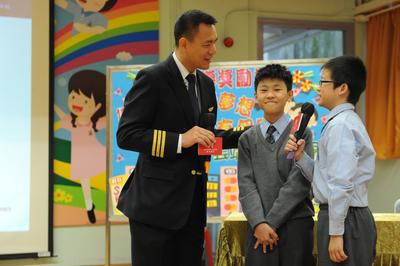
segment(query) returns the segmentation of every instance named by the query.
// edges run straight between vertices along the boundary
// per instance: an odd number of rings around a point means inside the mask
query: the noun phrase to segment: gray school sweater
[[[239,195],[240,202],[244,213],[253,230],[260,223],[265,222],[277,229],[288,220],[303,217],[308,217],[314,214],[313,207],[310,196],[311,184],[302,174],[298,167],[295,166],[293,160],[288,160],[284,151],[293,121],[287,127],[278,140],[273,144],[268,143],[263,137],[259,125],[253,127],[242,134],[239,140],[238,171]],[[305,151],[312,157],[313,153],[311,132],[308,128],[305,133],[306,146]]]

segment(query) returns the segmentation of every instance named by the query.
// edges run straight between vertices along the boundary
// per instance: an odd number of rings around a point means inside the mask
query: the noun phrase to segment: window
[[[261,18],[258,22],[258,59],[267,60],[295,59],[314,58],[327,58],[354,53],[354,23],[316,22],[314,21],[294,21],[272,20]]]

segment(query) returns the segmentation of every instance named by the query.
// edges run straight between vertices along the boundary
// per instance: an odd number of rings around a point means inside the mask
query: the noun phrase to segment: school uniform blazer
[[[160,63],[139,71],[133,86],[125,98],[124,109],[117,132],[117,141],[120,148],[140,152],[135,170],[130,176],[121,192],[117,207],[128,217],[138,222],[169,229],[178,229],[184,226],[188,218],[192,202],[196,179],[201,178],[203,183],[207,180],[204,164],[209,157],[197,156],[197,144],[188,149],[182,148],[182,154],[177,153],[179,134],[185,133],[195,125],[193,112],[188,92],[178,68],[171,54],[166,61]],[[199,87],[201,104],[201,113],[211,112],[216,115],[217,105],[213,81],[201,71],[197,71],[197,83]],[[226,131],[216,130],[215,135],[223,137],[223,148],[237,148],[238,139],[244,128],[240,128]],[[205,225],[206,212],[202,220]],[[203,193],[198,197],[205,197],[205,190]]]

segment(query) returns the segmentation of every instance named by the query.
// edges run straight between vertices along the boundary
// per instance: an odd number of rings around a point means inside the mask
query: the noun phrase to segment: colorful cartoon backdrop
[[[157,0],[55,0],[55,45],[54,54],[55,58],[54,67],[55,76],[54,85],[54,174],[54,222],[55,226],[68,225],[100,224],[105,222],[106,147],[106,78],[105,74],[107,65],[138,64],[152,64],[159,61],[159,4]]]
[[[254,98],[254,77],[258,68],[265,66],[268,62],[259,61],[246,63],[214,63],[210,70],[204,72],[213,79],[215,85],[218,104],[217,128],[224,129],[259,124],[263,116],[262,110],[258,110]],[[110,177],[109,182],[114,215],[122,215],[115,207],[122,186],[132,171],[136,162],[138,154],[133,152],[122,150],[118,148],[115,137],[119,119],[123,111],[123,101],[126,94],[132,87],[136,73],[145,66],[125,66],[123,67],[110,67],[108,73],[110,105],[108,110],[111,117],[109,128],[110,150],[110,157],[108,162],[110,167]],[[210,167],[210,171],[207,187],[207,194],[208,216],[226,216],[231,212],[240,210],[238,198],[237,173],[237,149],[224,150],[222,155],[213,156]],[[318,106],[318,96],[316,92],[319,81],[319,74],[322,61],[284,61],[278,62],[288,66],[293,75],[293,83],[294,101],[286,105],[286,112],[293,118],[300,112],[301,104],[307,101],[315,105],[316,111],[309,124],[314,136],[314,147],[316,155],[316,143],[320,137],[320,132],[326,121],[327,110]]]

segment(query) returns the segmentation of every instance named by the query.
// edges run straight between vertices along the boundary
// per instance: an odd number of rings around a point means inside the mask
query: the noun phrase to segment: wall
[[[173,25],[179,13],[192,8],[201,9],[214,15],[218,19],[217,29],[220,40],[217,45],[217,54],[214,61],[232,61],[253,60],[257,59],[257,17],[305,20],[353,22],[354,1],[340,0],[335,1],[317,0],[282,0],[278,1],[270,0],[201,0],[160,0],[161,19],[160,28],[160,58],[164,59],[170,54],[174,47],[173,34]],[[93,226],[91,227],[77,227],[55,228],[54,235],[55,258],[49,259],[0,261],[0,265],[104,265],[105,243],[105,226]],[[400,160],[377,162],[376,176],[370,185],[370,206],[374,212],[390,212],[393,208],[393,203],[399,196],[400,178],[398,178],[400,169]],[[130,239],[128,225],[113,225],[111,233],[112,241],[111,245],[112,249],[111,253],[112,263],[128,263],[130,259]],[[357,23],[356,28],[356,53],[361,56],[365,56],[365,25]],[[232,48],[223,48],[222,41],[225,36],[234,37],[235,43]],[[363,107],[358,111],[363,112]]]
[[[273,19],[286,19],[303,20],[326,21],[353,22],[353,18],[354,6],[353,1],[344,1],[302,0],[282,0],[278,1],[268,0],[204,0],[200,1],[192,0],[173,0],[169,1],[165,0],[160,2],[168,2],[168,12],[162,12],[161,21],[169,15],[170,19],[165,21],[165,30],[161,29],[163,40],[161,50],[161,58],[165,58],[173,48],[172,38],[166,36],[173,36],[173,25],[174,21],[178,15],[185,10],[194,8],[203,10],[213,15],[218,20],[217,29],[220,41],[217,44],[217,54],[213,61],[230,61],[253,60],[257,60],[257,18],[262,17]],[[227,48],[222,45],[222,40],[228,36],[234,37],[235,43],[232,48]]]
[[[105,226],[91,226],[89,227],[67,227],[54,229],[54,258],[38,259],[4,260],[0,260],[0,265],[9,266],[43,265],[50,266],[58,266],[63,265],[67,266],[80,265],[105,265]],[[126,225],[113,225],[111,231],[112,240],[111,243],[111,249],[112,263],[117,264],[130,262],[130,239],[129,230]]]
[[[382,160],[376,160],[376,167],[374,179],[372,181],[369,185],[369,203],[370,207],[373,212],[393,212],[395,201],[400,198],[400,160],[398,159],[384,161]],[[356,54],[365,60],[367,52],[367,23],[356,23],[355,40],[356,40],[355,49]],[[357,107],[359,113],[364,119],[365,111],[365,103],[363,95],[360,100],[360,102]],[[387,5],[389,0],[374,0],[368,2],[373,2],[374,6],[379,5]]]

